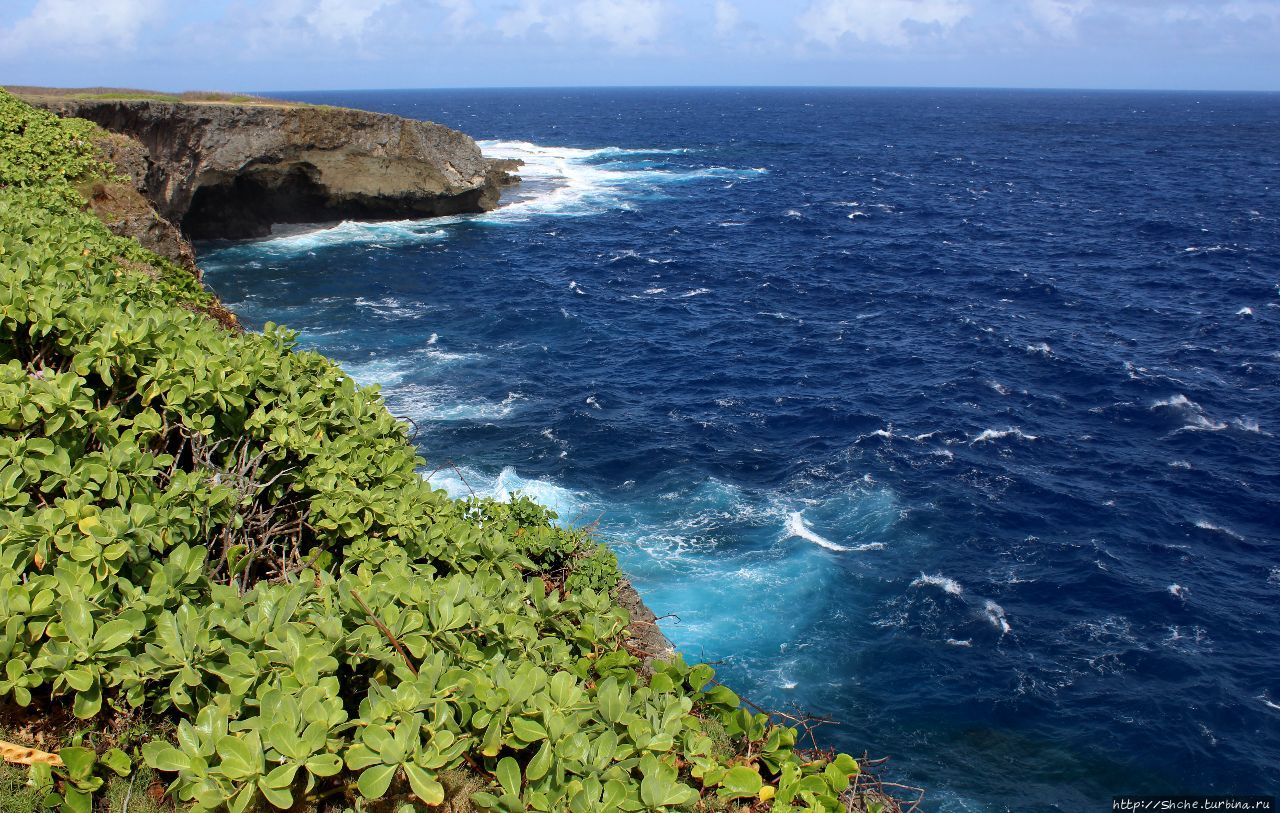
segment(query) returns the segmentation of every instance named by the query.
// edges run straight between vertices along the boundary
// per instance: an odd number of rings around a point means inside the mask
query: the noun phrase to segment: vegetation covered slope
[[[452,501],[419,476],[424,464],[373,388],[360,388],[328,359],[295,349],[293,333],[271,325],[260,335],[229,332],[202,312],[210,297],[181,269],[108,232],[85,208],[74,186],[88,174],[109,172],[94,155],[88,123],[54,118],[0,92],[0,700],[50,719],[69,713],[95,732],[117,731],[121,719],[145,721],[151,737],[88,736],[31,768],[31,781],[67,811],[88,812],[106,776],[129,773],[139,758],[169,781],[169,794],[191,810],[411,810],[666,811],[728,808],[838,810],[857,764],[849,756],[821,759],[795,750],[796,732],[740,708],[738,696],[713,682],[711,668],[675,659],[648,672],[623,643],[628,618],[611,597],[619,576],[612,554],[530,502]]]

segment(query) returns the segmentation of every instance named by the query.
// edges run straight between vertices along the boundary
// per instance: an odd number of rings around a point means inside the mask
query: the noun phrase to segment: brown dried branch
[[[392,632],[372,611],[359,592],[353,589],[352,595],[371,621],[388,640],[402,657],[412,674],[416,677],[419,673],[418,669],[411,659],[409,654],[403,645]]]

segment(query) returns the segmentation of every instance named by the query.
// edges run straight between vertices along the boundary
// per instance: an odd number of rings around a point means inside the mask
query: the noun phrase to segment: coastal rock
[[[137,141],[123,134],[107,133],[97,144],[101,156],[113,165],[122,178],[104,178],[96,180],[80,190],[94,213],[115,234],[133,239],[149,250],[179,264],[199,279],[200,274],[191,245],[177,226],[160,215],[143,194],[148,168],[147,150]]]
[[[441,125],[351,109],[264,102],[232,103],[55,97],[31,99],[60,115],[89,119],[107,130],[136,139],[146,150],[146,170],[139,187],[163,219],[175,223],[192,239],[265,237],[273,224],[429,217],[490,210],[497,205],[501,186],[514,180],[512,162],[486,159],[472,138]]]

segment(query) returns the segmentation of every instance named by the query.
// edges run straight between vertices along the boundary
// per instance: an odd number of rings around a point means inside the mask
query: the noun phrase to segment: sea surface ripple
[[[891,779],[928,788],[928,811],[1099,811],[1116,792],[1275,792],[1280,786],[1280,133],[1280,95],[985,91],[633,90],[329,92],[296,97],[440,121],[482,138],[487,153],[525,159],[524,183],[492,214],[292,231],[261,242],[201,246],[207,279],[249,326],[285,322],[364,383],[380,383],[392,411],[415,420],[434,481],[454,493],[531,494],[576,524],[596,521],[673,640],[689,656],[714,661],[729,682],[757,703],[830,715],[842,724],[819,729],[824,745],[891,756]]]

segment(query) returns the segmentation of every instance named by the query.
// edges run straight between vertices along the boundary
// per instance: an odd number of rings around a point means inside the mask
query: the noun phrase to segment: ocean
[[[379,384],[392,412],[412,420],[431,481],[457,495],[530,495],[576,526],[595,523],[674,643],[757,704],[832,718],[814,732],[823,746],[889,759],[884,778],[926,790],[924,811],[1103,811],[1115,793],[1276,793],[1280,788],[1280,94],[830,89],[572,89],[346,92],[276,94],[438,121],[472,134],[489,155],[523,158],[523,181],[495,212],[431,220],[286,229],[267,240],[199,246],[207,281],[249,327],[283,322],[362,382]]]

